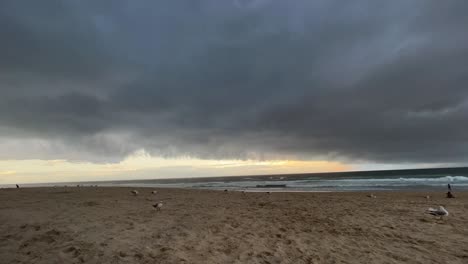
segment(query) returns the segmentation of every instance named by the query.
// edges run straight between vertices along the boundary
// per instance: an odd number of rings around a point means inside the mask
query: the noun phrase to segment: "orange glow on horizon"
[[[92,181],[121,180],[146,179],[203,177],[249,175],[286,174],[297,173],[334,172],[352,170],[352,166],[343,163],[331,161],[277,160],[208,160],[193,158],[174,158],[170,159],[152,156],[144,152],[138,152],[117,163],[100,164],[88,162],[72,162],[65,160],[0,160],[0,167],[4,170],[0,171],[0,184],[41,182]]]

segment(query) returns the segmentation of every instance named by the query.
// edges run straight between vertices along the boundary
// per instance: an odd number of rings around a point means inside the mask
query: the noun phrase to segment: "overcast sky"
[[[345,163],[364,162],[371,164],[451,163],[466,164],[468,155],[468,1],[404,0],[381,1],[371,0],[350,1],[330,0],[254,0],[92,1],[54,0],[30,1],[2,0],[0,6],[0,160],[63,160],[96,163],[119,163],[134,152],[144,150],[148,155],[170,158],[185,157],[214,160],[228,159],[249,160],[325,160]]]

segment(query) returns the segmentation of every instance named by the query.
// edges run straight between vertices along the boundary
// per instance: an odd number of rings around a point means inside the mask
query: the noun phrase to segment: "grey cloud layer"
[[[227,0],[173,1],[1,1],[0,6],[0,85],[2,95],[0,101],[0,158],[63,158],[97,161],[118,160],[141,147],[154,154],[171,156],[186,155],[208,158],[274,158],[278,157],[317,158],[330,157],[338,159],[395,162],[464,162],[468,155],[468,34],[466,30],[468,3],[464,1],[310,1]]]

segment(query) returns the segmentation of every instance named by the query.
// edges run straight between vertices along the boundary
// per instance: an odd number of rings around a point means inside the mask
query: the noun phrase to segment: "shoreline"
[[[263,188],[246,188],[242,189],[236,188],[204,188],[182,187],[161,187],[139,186],[70,186],[63,185],[65,186],[20,186],[20,188],[12,187],[0,187],[0,191],[5,190],[37,189],[58,189],[62,188],[67,189],[97,189],[101,188],[110,189],[116,188],[117,189],[133,189],[162,190],[183,190],[206,191],[224,192],[226,189],[228,192],[249,193],[321,193],[422,193],[439,193],[445,195],[447,191],[444,187],[436,188],[418,188],[410,189],[412,188],[398,189],[380,189],[358,190],[296,190],[292,188],[289,190],[274,188],[269,189]],[[468,190],[463,188],[457,190],[455,187],[455,190],[451,192],[455,194],[460,193],[465,193],[468,197]]]
[[[305,190],[287,190],[269,189],[255,190],[254,188],[248,189],[209,189],[201,188],[159,187],[150,187],[114,186],[56,186],[54,187],[31,187],[9,188],[0,188],[0,194],[10,192],[19,192],[23,191],[28,194],[32,191],[44,191],[50,193],[69,191],[69,193],[80,192],[81,189],[83,192],[90,191],[101,191],[105,192],[108,190],[117,191],[119,190],[125,193],[134,190],[141,192],[145,195],[150,194],[152,190],[168,192],[192,192],[229,194],[227,193],[241,194],[245,193],[258,194],[276,193],[277,194],[339,194],[359,195],[371,193],[377,193],[390,196],[399,194],[410,195],[438,194],[439,198],[445,198],[447,190],[423,189],[386,190],[327,190],[321,191],[313,190],[309,191]],[[451,191],[454,195],[458,194],[468,198],[468,190],[460,190]]]
[[[376,192],[376,198],[367,197],[368,192],[281,192],[268,194],[259,192],[231,192],[193,189],[110,187],[35,187],[37,188],[0,189],[0,263],[231,263],[467,263],[468,253],[468,192],[455,192],[456,199],[447,199],[444,192]],[[444,205],[450,214],[446,219],[440,220],[426,213],[427,208]],[[160,211],[155,210],[152,205],[162,201],[164,205]],[[129,192],[134,189],[140,192],[136,197]],[[157,190],[157,194],[152,194],[151,190]],[[430,201],[424,198],[430,194]]]

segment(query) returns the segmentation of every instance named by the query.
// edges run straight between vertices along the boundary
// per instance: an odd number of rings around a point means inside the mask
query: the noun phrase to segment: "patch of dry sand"
[[[32,188],[0,190],[0,263],[211,263],[459,263],[468,264],[468,193],[457,193],[457,199],[446,199],[443,192],[430,194],[433,198],[426,202],[426,193],[377,193],[377,199],[368,198],[365,193],[251,193],[169,189],[158,189],[158,195],[151,194],[152,189],[136,188],[140,194],[133,197],[129,191],[135,188],[94,188],[88,187],[70,188]],[[451,214],[446,220],[440,221],[425,213],[426,208],[444,204]],[[160,212],[153,209],[152,204],[163,200],[164,206]]]

